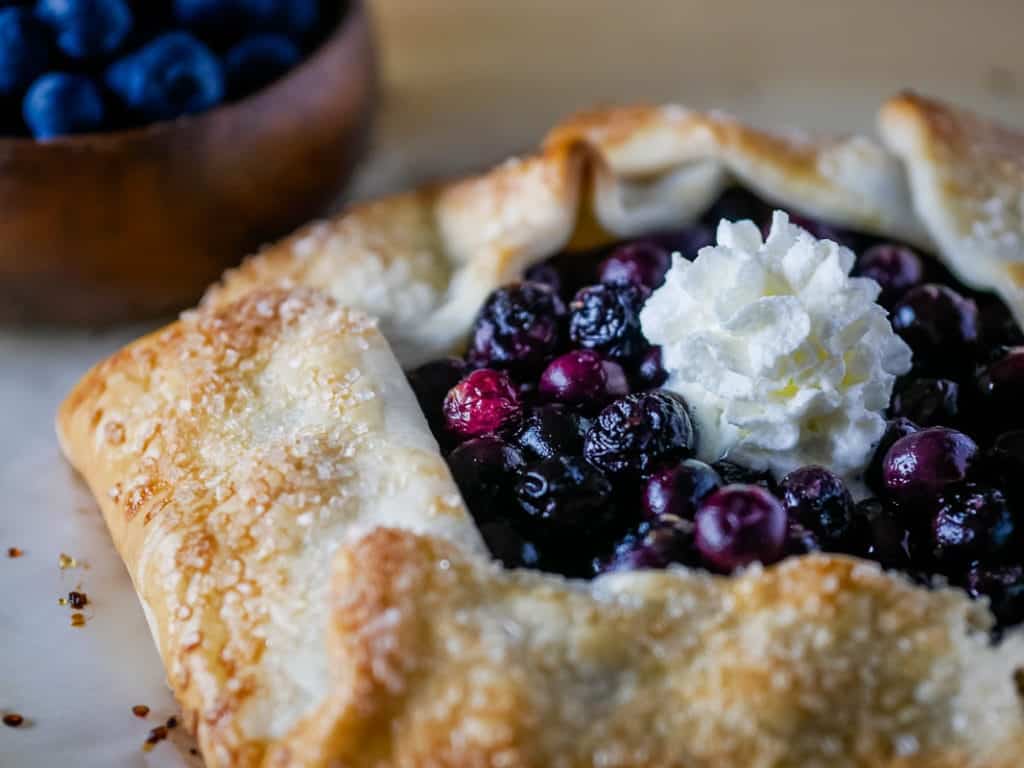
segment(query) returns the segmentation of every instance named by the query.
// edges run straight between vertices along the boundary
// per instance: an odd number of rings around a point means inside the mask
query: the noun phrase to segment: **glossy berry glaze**
[[[584,579],[604,572],[684,565],[721,573],[817,551],[855,555],[907,573],[924,584],[947,582],[989,601],[1001,627],[1024,622],[1024,338],[1001,301],[964,288],[937,262],[900,243],[886,242],[797,216],[792,218],[816,236],[838,240],[859,255],[854,272],[877,280],[894,327],[914,350],[914,370],[897,382],[889,411],[890,423],[863,478],[872,495],[856,503],[845,483],[826,467],[800,467],[780,481],[724,459],[710,466],[694,458],[698,438],[683,399],[659,387],[667,380],[658,349],[648,345],[640,329],[639,312],[650,293],[662,283],[674,251],[691,260],[712,238],[717,220],[748,218],[767,227],[772,208],[748,193],[731,189],[693,226],[584,253],[560,254],[529,269],[521,282],[498,289],[487,300],[476,319],[465,358],[438,360],[409,373],[409,379],[491,552],[508,567],[529,567]]]

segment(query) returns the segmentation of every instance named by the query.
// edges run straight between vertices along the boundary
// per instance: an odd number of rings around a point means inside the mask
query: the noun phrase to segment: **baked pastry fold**
[[[1024,763],[1024,711],[1015,676],[1024,663],[1024,639],[1015,631],[991,645],[987,610],[953,589],[926,590],[871,564],[839,556],[809,555],[726,578],[685,570],[606,575],[586,584],[537,573],[503,570],[489,559],[401,370],[458,346],[486,294],[550,254],[693,220],[728,186],[739,181],[774,202],[833,222],[934,248],[961,280],[997,291],[1022,319],[1020,218],[981,219],[975,187],[953,188],[945,179],[1002,168],[994,194],[1011,207],[1024,191],[1018,140],[952,108],[905,95],[882,109],[883,147],[868,139],[817,140],[759,132],[726,117],[670,107],[615,110],[580,116],[555,129],[538,156],[514,160],[483,176],[367,204],[331,222],[320,222],[253,258],[212,289],[201,307],[90,370],[61,407],[57,425],[65,453],[90,485],[135,584],[177,698],[210,766],[947,766],[1010,767]]]

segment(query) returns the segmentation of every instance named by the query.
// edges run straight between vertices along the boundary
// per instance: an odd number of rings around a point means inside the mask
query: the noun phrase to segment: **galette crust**
[[[227,275],[196,312],[121,351],[89,372],[62,405],[57,424],[64,452],[89,483],[136,586],[174,689],[209,766],[482,767],[883,768],[1008,768],[1024,763],[1024,710],[1014,677],[1024,665],[1024,633],[1012,632],[996,647],[988,643],[988,611],[956,590],[924,590],[871,564],[836,556],[806,556],[727,579],[684,569],[604,576],[589,583],[502,569],[489,560],[400,369],[457,346],[486,293],[552,252],[690,221],[735,179],[783,205],[842,224],[919,243],[947,245],[927,216],[915,218],[907,179],[897,158],[868,139],[818,140],[756,132],[724,116],[666,107],[613,110],[576,117],[551,133],[540,155],[510,161],[486,175],[367,204],[333,221],[314,224]]]

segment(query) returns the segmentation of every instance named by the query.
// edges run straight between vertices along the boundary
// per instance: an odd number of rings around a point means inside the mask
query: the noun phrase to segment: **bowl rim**
[[[91,133],[65,135],[43,140],[28,136],[0,136],[0,152],[32,149],[36,151],[102,148],[138,141],[150,142],[165,135],[197,127],[243,110],[270,91],[285,87],[315,65],[328,49],[344,47],[354,44],[353,31],[366,20],[367,12],[365,0],[339,0],[344,12],[330,33],[296,66],[274,81],[239,100],[220,104],[209,110],[131,128]]]

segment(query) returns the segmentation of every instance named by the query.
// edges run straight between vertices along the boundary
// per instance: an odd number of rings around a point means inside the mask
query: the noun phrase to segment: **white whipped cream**
[[[853,483],[862,473],[884,431],[883,411],[888,407],[895,377],[911,369],[911,349],[893,332],[885,310],[875,302],[880,290],[873,280],[848,276],[856,256],[848,249],[828,240],[819,240],[792,223],[785,213],[776,211],[766,242],[754,222],[720,222],[715,246],[703,247],[692,264],[676,254],[664,285],[652,294],[641,314],[643,332],[652,343],[662,345],[664,366],[670,375],[665,386],[685,397],[698,427],[699,455],[705,462],[726,458],[752,468],[770,470],[777,477],[806,464],[821,464]]]

